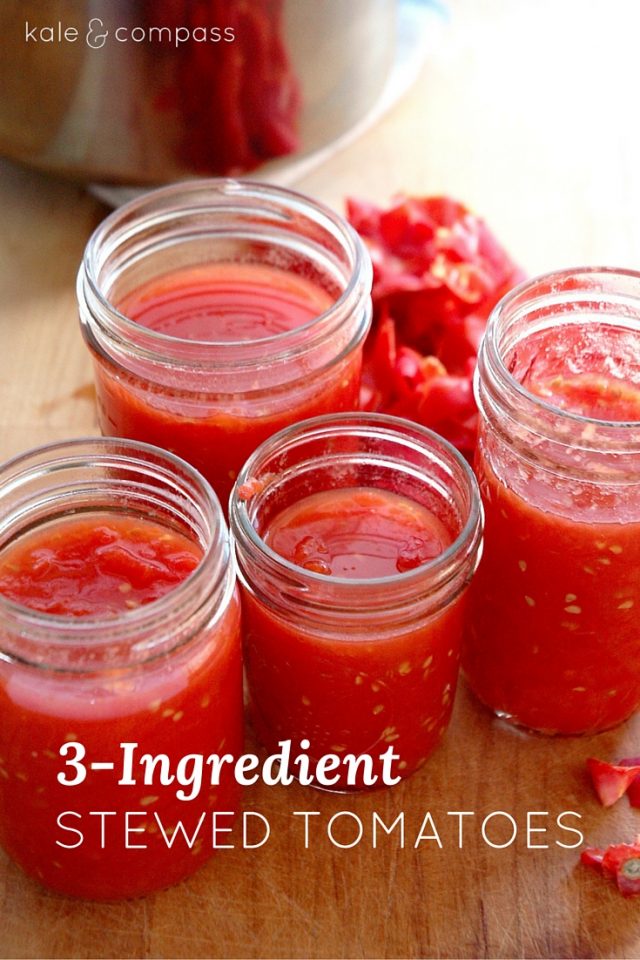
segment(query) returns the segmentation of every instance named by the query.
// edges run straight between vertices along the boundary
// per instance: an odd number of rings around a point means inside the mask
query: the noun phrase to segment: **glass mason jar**
[[[412,422],[377,414],[342,414],[313,419],[282,431],[261,446],[242,469],[231,499],[230,514],[242,590],[245,658],[255,729],[270,752],[283,740],[291,739],[293,755],[306,740],[312,770],[325,754],[370,756],[380,786],[381,755],[391,744],[399,757],[393,776],[405,777],[418,768],[433,750],[449,724],[457,680],[465,593],[479,556],[483,518],[475,478],[465,461],[445,440]],[[264,539],[276,516],[313,494],[356,489],[401,496],[417,510],[426,509],[446,527],[451,544],[437,557],[404,572],[369,579],[327,575],[291,562],[274,551]],[[330,788],[345,789],[367,785],[359,779],[349,784],[343,770]]]
[[[222,179],[182,182],[144,195],[107,216],[88,242],[77,285],[82,332],[93,356],[100,428],[104,434],[142,440],[169,449],[197,467],[212,484],[224,507],[241,465],[262,441],[286,425],[314,415],[357,408],[363,341],[370,324],[372,271],[369,255],[357,234],[341,217],[307,197],[270,185]],[[156,283],[157,296],[163,296],[174,277],[174,311],[186,302],[199,271],[221,266],[234,270],[267,272],[305,285],[311,319],[289,329],[262,333],[258,324],[249,334],[242,323],[222,339],[212,339],[206,328],[216,308],[204,303],[205,322],[187,339],[179,335],[179,325],[160,330],[138,323],[118,311],[138,291]],[[247,322],[263,307],[270,284],[261,282],[244,305]],[[313,299],[322,305],[313,313]]]
[[[55,521],[63,538],[67,522],[85,518],[92,526],[107,515],[185,536],[203,551],[200,563],[187,578],[159,599],[110,617],[47,614],[0,595],[0,840],[7,853],[28,873],[55,891],[98,900],[136,896],[172,884],[193,872],[212,855],[211,828],[189,848],[178,824],[191,836],[204,812],[237,810],[239,799],[234,777],[228,774],[214,790],[207,785],[189,802],[176,795],[181,783],[160,784],[160,766],[147,783],[139,759],[145,754],[165,757],[172,775],[177,764],[185,754],[242,753],[243,723],[239,608],[227,529],[219,506],[208,483],[185,463],[159,449],[127,441],[92,439],[53,444],[20,456],[0,468],[0,564],[23,535],[42,534]],[[135,745],[129,783],[124,783],[122,743]]]
[[[484,555],[470,593],[470,615],[462,664],[472,687],[485,704],[510,722],[548,734],[594,733],[617,725],[640,705],[640,445],[640,274],[603,268],[586,268],[548,274],[519,286],[500,302],[491,316],[479,356],[476,387],[481,422],[476,467],[485,508],[486,520]]]

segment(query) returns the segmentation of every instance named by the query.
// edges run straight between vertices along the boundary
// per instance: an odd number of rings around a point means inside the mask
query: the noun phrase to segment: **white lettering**
[[[443,846],[434,822],[431,813],[427,812],[422,822],[419,833],[414,844],[414,849],[418,848],[419,844],[425,840],[435,840],[441,850]],[[430,835],[424,832],[429,825],[433,831]]]
[[[90,811],[88,815],[100,818],[100,845],[101,849],[105,849],[106,843],[106,820],[107,816],[116,816],[116,811]]]
[[[243,845],[244,849],[256,849],[264,845],[269,839],[271,830],[269,822],[263,815],[255,811],[243,811]],[[264,829],[263,837],[256,842],[250,843],[248,840],[248,826],[249,818],[255,818],[262,822]]]
[[[349,849],[359,844],[363,836],[364,828],[361,820],[355,813],[348,811],[339,811],[330,818],[327,827],[327,833],[333,845],[342,849]],[[349,818],[356,822],[358,830],[356,838],[352,841],[344,843],[336,839],[333,834],[333,829],[334,825],[340,818]]]
[[[447,811],[447,816],[456,816],[459,818],[458,841],[458,848],[463,849],[463,817],[468,816],[475,816],[475,813],[471,811]]]
[[[217,811],[212,814],[212,845],[214,849],[234,849],[234,843],[228,844],[218,843],[218,833],[228,833],[232,832],[232,827],[227,827],[218,825],[218,818],[223,817],[235,817],[234,813],[230,811]]]
[[[178,799],[188,801],[193,799],[199,795],[202,784],[203,758],[201,754],[187,754],[181,758],[177,765],[176,778],[182,787],[191,787],[189,793],[182,789],[177,790],[176,795]]]
[[[574,827],[566,826],[564,825],[563,821],[565,817],[575,817],[581,820],[582,818],[581,814],[574,811],[563,811],[557,816],[556,821],[557,825],[564,831],[576,834],[578,838],[577,841],[571,844],[567,844],[560,841],[556,841],[556,844],[561,847],[567,849],[573,849],[578,847],[584,843],[584,836],[582,832]]]
[[[123,753],[122,775],[118,783],[120,785],[135,785],[136,782],[133,776],[133,760],[134,754],[138,746],[138,742],[121,742],[120,747]]]
[[[515,819],[508,813],[504,811],[493,811],[484,818],[481,829],[483,838],[487,844],[496,849],[502,849],[511,845],[514,841],[517,835],[517,825]],[[488,837],[486,833],[486,828],[489,822],[499,816],[506,818],[512,824],[512,835],[505,843],[493,843]]]
[[[64,843],[59,840],[55,841],[57,845],[65,849],[74,849],[78,847],[83,843],[84,837],[83,832],[75,828],[76,827],[67,826],[62,822],[63,818],[70,817],[75,817],[81,820],[81,816],[79,813],[72,811],[63,811],[57,818],[56,822],[60,829],[77,834],[79,839],[74,843]]]
[[[104,27],[103,21],[99,18],[95,17],[89,21],[86,39],[87,45],[94,49],[99,49],[104,47],[108,35],[108,31],[101,33],[96,33],[97,29]],[[98,25],[97,27],[93,25]]]
[[[206,812],[203,812],[199,819],[193,835],[189,837],[182,821],[178,820],[175,825],[169,828],[169,832],[167,832],[161,819],[157,813],[154,813],[154,817],[166,844],[168,848],[172,848],[177,836],[181,834],[190,850],[193,847],[206,816]]]
[[[546,827],[533,827],[531,818],[541,816],[548,817],[548,811],[527,811],[527,849],[548,849],[548,844],[544,843],[540,844],[532,843],[532,833],[547,833]]]
[[[65,766],[71,766],[75,771],[75,776],[69,779],[66,773],[62,772],[57,774],[57,780],[61,785],[70,786],[75,786],[81,783],[86,779],[87,773],[86,766],[81,762],[87,754],[84,745],[78,742],[67,742],[61,746],[59,751],[60,756],[64,757],[73,750],[75,755],[65,761]]]
[[[143,811],[127,811],[125,814],[125,848],[130,849],[146,849],[149,845],[145,843],[137,843],[129,842],[129,837],[131,833],[144,833],[146,829],[145,825],[139,826],[134,826],[130,825],[131,818],[140,817],[146,818],[147,814]]]
[[[309,849],[309,817],[314,816],[320,816],[320,811],[293,811],[293,816],[302,816],[305,821],[305,849]]]
[[[400,824],[400,848],[404,850],[405,842],[405,826],[404,813],[400,812],[392,823],[388,827],[378,814],[374,810],[372,824],[373,834],[372,845],[375,850],[377,847],[377,826],[379,825],[386,835],[390,835],[398,824]]]

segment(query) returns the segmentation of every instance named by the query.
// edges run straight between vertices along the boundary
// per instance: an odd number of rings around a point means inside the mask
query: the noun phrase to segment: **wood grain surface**
[[[104,905],[76,902],[43,892],[0,853],[0,957],[636,957],[640,955],[640,902],[623,900],[610,884],[578,865],[578,851],[560,848],[555,841],[572,842],[555,824],[560,811],[577,811],[588,843],[630,839],[640,830],[640,818],[624,800],[607,812],[595,800],[583,767],[587,755],[609,758],[640,753],[639,719],[595,739],[534,739],[508,729],[479,707],[462,683],[451,728],[441,748],[421,772],[397,788],[362,796],[334,796],[296,787],[247,789],[245,808],[263,813],[271,821],[272,837],[261,850],[222,850],[201,872],[180,886],[139,901]],[[606,4],[580,0],[457,0],[441,45],[409,95],[376,127],[296,185],[339,208],[346,193],[384,201],[396,192],[451,193],[485,216],[511,252],[531,272],[587,262],[640,268],[639,4],[614,0]],[[77,326],[74,280],[84,243],[104,211],[79,187],[51,180],[4,162],[0,167],[0,454],[3,458],[48,440],[97,432],[88,359]],[[482,839],[479,823],[492,811],[509,812],[519,827],[513,845],[495,850]],[[331,845],[326,821],[340,810],[359,815],[364,825],[362,842],[348,850]],[[372,845],[372,811],[389,823],[403,811],[406,830],[404,849],[396,832]],[[532,835],[545,848],[526,849],[526,812],[546,811],[547,834]],[[427,810],[440,837],[413,845]],[[293,811],[317,810],[306,850],[302,823]],[[506,839],[506,818],[496,818],[487,830],[494,843]],[[344,816],[335,836],[346,843],[356,822]],[[459,848],[458,822],[449,811],[470,811]]]

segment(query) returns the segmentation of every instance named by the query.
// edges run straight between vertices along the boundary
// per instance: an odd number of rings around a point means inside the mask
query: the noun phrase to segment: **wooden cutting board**
[[[271,826],[271,839],[259,850],[221,850],[199,874],[177,887],[139,901],[104,906],[72,901],[43,892],[0,854],[0,957],[632,957],[640,955],[640,902],[623,900],[611,885],[578,864],[578,851],[559,847],[575,838],[557,825],[557,814],[574,810],[589,844],[632,838],[640,829],[640,818],[624,800],[607,812],[595,800],[585,773],[586,756],[609,758],[640,753],[640,719],[593,739],[534,739],[509,729],[481,709],[462,684],[449,734],[426,768],[399,787],[362,796],[334,796],[296,787],[247,789],[246,808],[264,814]],[[579,0],[546,0],[531,6],[500,0],[457,0],[443,51],[429,63],[412,93],[377,127],[296,185],[339,208],[348,192],[384,202],[396,191],[453,193],[485,215],[505,245],[532,272],[583,262],[640,265],[640,141],[634,115],[639,70],[632,50],[637,4],[618,0],[602,21]],[[87,236],[104,211],[79,189],[4,164],[0,165],[0,458],[49,440],[97,432],[89,362],[78,331],[74,295],[75,274]],[[373,812],[387,824],[404,815],[404,847],[398,830],[372,838]],[[362,824],[362,840],[351,848],[334,846],[326,827],[336,813],[334,840],[348,844]],[[492,843],[505,843],[517,825],[515,842],[501,849],[490,846],[480,831],[483,819],[497,811],[485,828]],[[306,850],[302,818],[294,812],[314,811]],[[527,848],[527,812],[533,825],[548,832],[530,834],[537,849]],[[460,846],[458,811],[467,811]]]

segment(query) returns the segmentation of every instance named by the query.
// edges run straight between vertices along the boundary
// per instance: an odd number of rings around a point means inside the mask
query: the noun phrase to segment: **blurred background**
[[[436,45],[447,10],[438,0],[218,0],[39,0],[35,3],[6,0],[0,11],[1,35],[14,38],[0,64],[0,145],[6,155],[63,176],[108,183],[151,185],[189,176],[243,174],[260,168],[260,177],[290,179],[300,160],[311,157],[316,164],[325,151],[374,121],[414,80],[428,49]]]
[[[96,184],[151,184],[189,175],[244,172],[296,185],[341,207],[345,191],[384,200],[398,191],[452,194],[483,214],[530,272],[586,261],[633,265],[640,251],[640,218],[627,215],[640,207],[637,171],[640,145],[636,116],[639,69],[636,51],[640,11],[634,0],[611,0],[607,5],[568,0],[450,0],[446,5],[425,0],[126,0],[5,0],[0,7],[0,153],[38,168]],[[3,163],[1,183],[24,215],[23,190],[36,183],[42,199],[66,188]],[[25,43],[25,23],[40,28],[58,24],[79,29],[79,42],[47,42],[42,36]],[[232,30],[235,41],[196,42],[211,25]],[[90,46],[83,40],[92,17],[97,17]],[[176,30],[192,30],[192,39],[176,41]],[[112,203],[126,195],[107,191],[101,195]],[[165,29],[161,40],[150,32],[153,26]]]
[[[606,5],[573,0],[427,0],[118,0],[5,0],[0,5],[0,251],[1,329],[10,346],[0,359],[0,400],[11,413],[0,435],[0,456],[52,437],[87,431],[92,403],[60,402],[60,385],[44,374],[57,366],[50,352],[60,350],[68,382],[87,383],[86,360],[76,333],[75,276],[86,240],[107,209],[94,192],[113,203],[122,198],[112,185],[150,183],[197,173],[249,171],[252,177],[278,180],[343,210],[347,195],[386,204],[398,193],[453,196],[482,216],[516,262],[530,274],[582,263],[640,266],[640,134],[637,118],[640,63],[636,53],[640,8],[634,0],[612,0]],[[79,43],[25,41],[25,24],[78,26]],[[175,43],[176,29],[203,30],[203,25],[233,28],[234,41]],[[100,14],[91,42],[109,30],[108,43],[90,47],[84,40],[88,23]],[[148,35],[154,23],[171,31],[160,43]],[[28,355],[17,383],[14,356]],[[53,346],[44,339],[53,324],[58,331]],[[116,42],[113,32],[120,27],[126,42]]]

